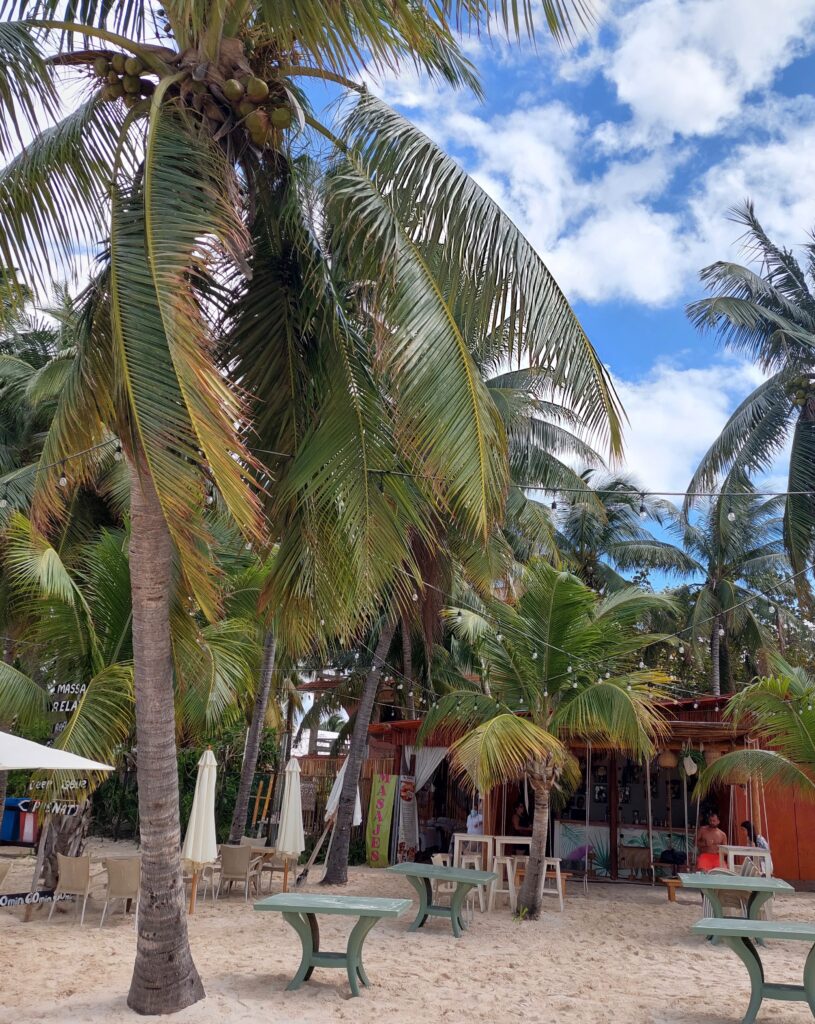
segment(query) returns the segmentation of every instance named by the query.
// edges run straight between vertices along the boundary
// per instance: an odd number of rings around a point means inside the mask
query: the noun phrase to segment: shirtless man
[[[697,868],[702,871],[707,871],[719,866],[719,850],[720,846],[727,843],[727,835],[719,828],[720,820],[717,814],[714,812],[709,815],[707,824],[700,827],[697,834]]]

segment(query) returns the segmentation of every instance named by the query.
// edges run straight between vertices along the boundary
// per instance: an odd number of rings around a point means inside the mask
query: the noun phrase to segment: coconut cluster
[[[279,82],[266,80],[244,71],[233,63],[228,69],[236,77],[225,77],[222,71],[211,66],[207,67],[203,78],[195,76],[200,65],[191,68],[191,77],[171,89],[170,94],[178,97],[205,117],[214,131],[221,133],[241,125],[253,144],[259,148],[279,146],[284,132],[292,126],[294,116],[287,94]],[[155,82],[143,76],[147,68],[139,58],[115,54],[110,59],[101,56],[94,61],[94,72],[104,83],[101,96],[108,100],[122,99],[131,107],[142,97],[150,96],[155,91]],[[242,60],[243,70],[249,64]]]
[[[804,406],[811,397],[815,397],[815,380],[808,377],[801,377],[792,381],[787,387],[788,394],[793,404],[799,407]]]
[[[123,54],[114,54],[110,59],[100,56],[94,61],[93,68],[97,77],[105,83],[101,92],[102,98],[110,101],[122,99],[128,107],[134,106],[141,98],[151,96],[155,89],[155,83],[150,79],[142,76],[147,68],[138,57],[127,57]]]

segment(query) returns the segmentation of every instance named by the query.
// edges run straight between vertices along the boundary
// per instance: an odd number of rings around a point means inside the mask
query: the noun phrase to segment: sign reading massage
[[[372,867],[388,867],[388,848],[397,776],[377,773],[373,776],[366,834],[366,852],[368,865]]]

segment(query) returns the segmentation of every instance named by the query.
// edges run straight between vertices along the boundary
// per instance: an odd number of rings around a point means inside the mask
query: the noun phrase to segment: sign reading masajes
[[[366,844],[367,864],[372,867],[388,867],[388,848],[397,776],[388,774],[377,773],[373,775],[366,833]]]

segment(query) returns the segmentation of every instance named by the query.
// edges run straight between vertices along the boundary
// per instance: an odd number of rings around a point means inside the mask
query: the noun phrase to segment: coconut
[[[195,80],[191,82],[191,87],[194,94],[201,96],[205,96],[209,94],[209,89],[206,83],[207,82]]]
[[[242,118],[246,118],[258,108],[254,104],[247,100],[243,100],[238,107],[238,113]]]
[[[271,111],[270,118],[272,124],[276,129],[283,130],[288,129],[291,125],[293,121],[293,115],[291,109],[285,105],[280,107],[276,107]]]
[[[269,125],[268,115],[263,110],[255,109],[245,117],[245,123],[247,130],[251,132],[267,132]]]
[[[120,74],[124,73],[126,60],[124,54],[118,53],[111,58],[112,68]]]
[[[126,59],[124,67],[126,74],[137,76],[145,69],[144,63],[137,57],[131,57]]]
[[[226,98],[232,102],[238,102],[242,100],[244,95],[244,88],[240,81],[233,78],[225,81],[223,87],[223,92]]]
[[[108,83],[112,85],[117,83],[120,81],[120,77],[114,70],[110,70],[106,77]]]
[[[138,95],[141,89],[141,79],[136,75],[128,75],[123,76],[122,83],[125,92],[132,95]]]
[[[120,80],[118,78],[116,82],[111,84],[106,87],[112,99],[117,99],[123,97],[125,94],[123,86]]]
[[[106,58],[102,57],[99,57],[94,60],[93,66],[94,72],[98,77],[102,78],[106,76],[110,69],[110,64]]]
[[[246,95],[249,100],[258,103],[262,102],[268,98],[269,90],[267,83],[263,80],[255,77],[250,77],[246,84]]]

